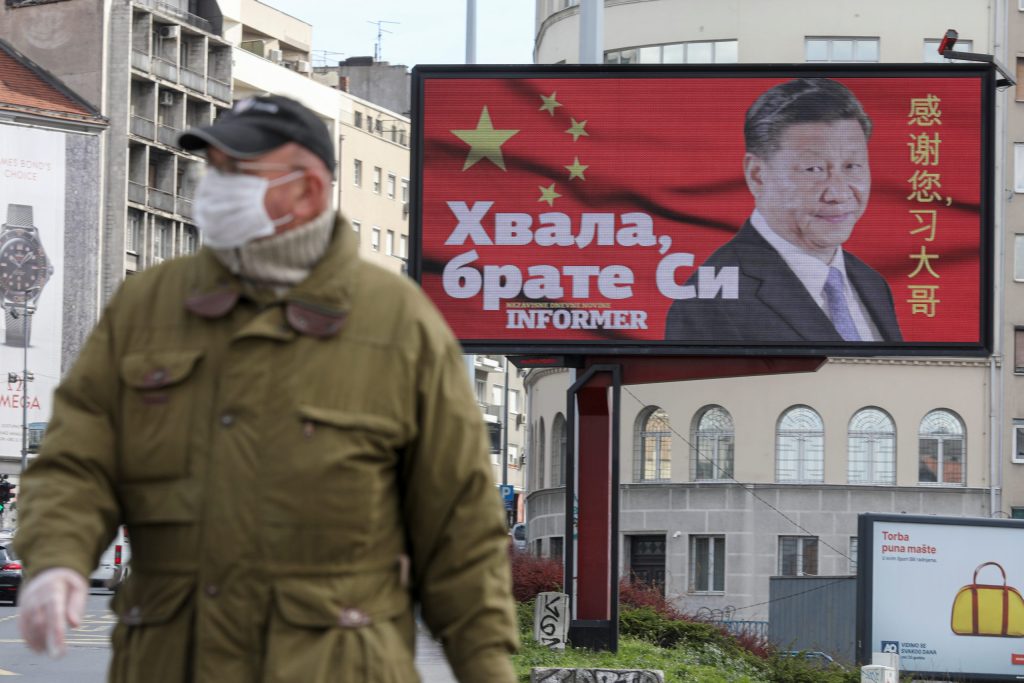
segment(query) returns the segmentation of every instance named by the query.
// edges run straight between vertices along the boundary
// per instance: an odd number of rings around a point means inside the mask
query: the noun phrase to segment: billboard
[[[859,516],[858,601],[858,655],[861,662],[871,662],[871,652],[898,653],[903,672],[962,680],[1018,680],[1024,678],[1024,547],[1020,542],[1024,521],[995,519],[897,515],[863,514]]]
[[[52,396],[61,376],[64,300],[63,289],[65,222],[66,133],[0,125],[0,309],[3,328],[0,339],[0,456],[20,459],[24,424],[28,427],[29,441],[38,440],[39,424],[48,422],[52,408]],[[21,377],[26,367],[32,379],[26,386]],[[23,315],[27,305],[30,316]]]
[[[844,354],[983,354],[991,342],[991,181],[989,167],[994,91],[991,66],[946,64],[925,66],[837,65],[662,67],[416,67],[413,72],[415,116],[412,272],[470,352],[549,353],[700,353],[709,352]]]

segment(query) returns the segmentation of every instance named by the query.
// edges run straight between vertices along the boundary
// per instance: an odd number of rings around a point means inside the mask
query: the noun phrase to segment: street
[[[78,683],[103,683],[106,679],[106,671],[110,655],[109,638],[115,622],[113,614],[109,609],[110,592],[103,589],[92,589],[87,604],[83,625],[72,632],[68,639],[68,652],[62,659],[54,660],[34,654],[26,648],[19,634],[16,621],[17,608],[7,603],[0,604],[0,677],[17,677],[18,683],[63,683],[67,681]],[[417,666],[424,683],[454,683],[443,654],[437,644],[426,635],[425,629],[419,628],[417,636]]]

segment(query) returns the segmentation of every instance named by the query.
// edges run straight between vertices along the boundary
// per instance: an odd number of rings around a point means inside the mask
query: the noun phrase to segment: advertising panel
[[[832,354],[984,353],[990,339],[990,173],[988,169],[993,90],[990,66],[980,65],[793,67],[417,67],[414,71],[415,120],[412,272],[469,351],[566,353],[739,351]]]
[[[946,676],[956,680],[1016,680],[1024,678],[1024,550],[1020,542],[1024,521],[987,519],[864,514],[859,517],[858,636],[860,661],[871,662],[871,652],[898,653],[902,672]]]
[[[0,125],[0,307],[3,329],[0,346],[0,456],[20,459],[24,424],[36,432],[42,431],[40,424],[48,422],[52,409],[52,396],[60,377],[62,335],[65,214],[65,133]],[[31,377],[26,390],[22,377],[26,366]]]

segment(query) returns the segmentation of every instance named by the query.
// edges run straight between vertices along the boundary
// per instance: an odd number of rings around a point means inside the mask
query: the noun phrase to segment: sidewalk
[[[423,683],[457,683],[448,665],[440,644],[432,639],[425,626],[418,624],[417,629],[416,655],[415,660],[416,667],[420,674]]]

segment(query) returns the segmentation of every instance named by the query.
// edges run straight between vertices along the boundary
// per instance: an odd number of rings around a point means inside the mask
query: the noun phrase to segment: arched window
[[[567,443],[566,440],[566,422],[564,417],[561,413],[557,413],[554,419],[551,432],[551,486],[565,486],[565,464]]]
[[[919,435],[919,482],[960,485],[965,484],[965,429],[959,417],[950,411],[940,409],[929,412],[922,420]]]
[[[823,483],[824,457],[824,432],[823,423],[817,412],[806,406],[795,406],[784,413],[778,422],[776,449],[776,481],[781,482],[808,483]]]
[[[543,418],[539,418],[538,429],[535,435],[535,447],[532,459],[535,464],[536,488],[537,490],[545,488],[545,438],[545,427]]]
[[[641,411],[634,426],[634,481],[667,481],[671,479],[671,431],[668,417],[665,411],[655,406],[651,406]]]
[[[894,485],[896,481],[895,472],[895,427],[892,418],[885,412],[877,408],[865,408],[854,414],[849,424],[848,435],[848,483],[853,484],[873,484]]]
[[[691,478],[696,481],[707,480],[729,479],[733,477],[735,432],[733,421],[728,411],[719,406],[710,406],[704,408],[696,414],[694,421],[691,455]]]

